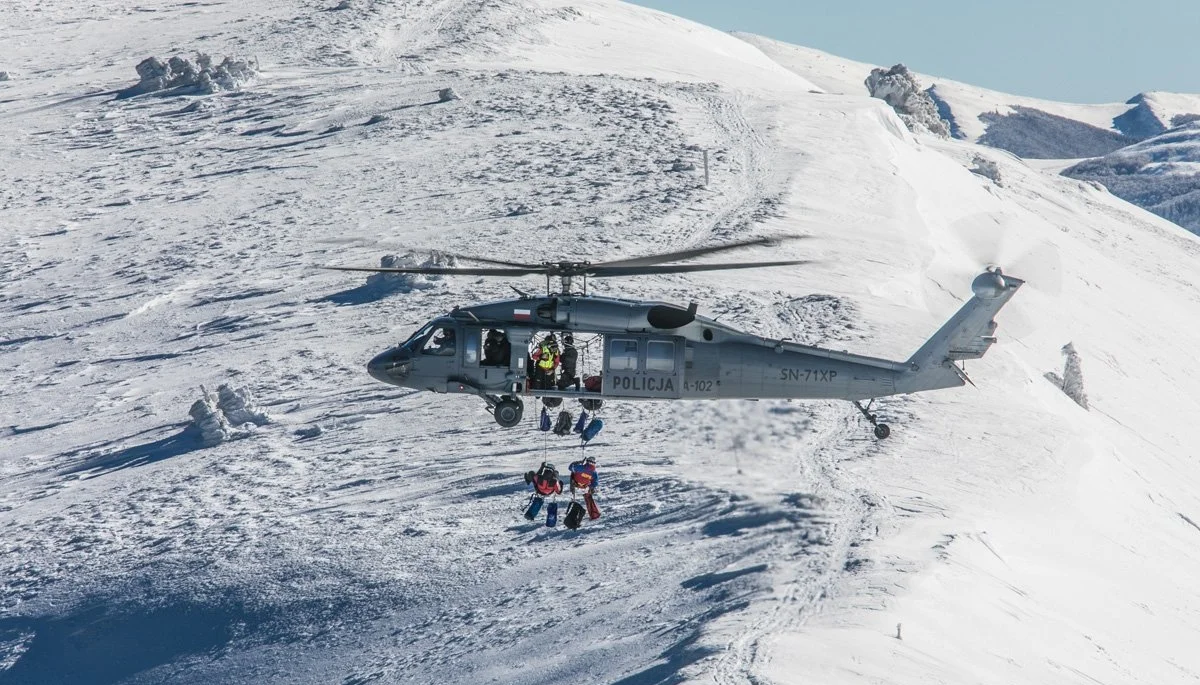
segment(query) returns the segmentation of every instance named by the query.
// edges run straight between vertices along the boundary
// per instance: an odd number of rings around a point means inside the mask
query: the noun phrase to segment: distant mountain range
[[[955,138],[1002,149],[1025,159],[1064,160],[1061,173],[1072,178],[1098,182],[1116,195],[1200,235],[1200,95],[1159,92],[1140,93],[1124,103],[1098,104],[1072,104],[1012,95],[920,73],[919,78]],[[819,51],[748,34],[737,34],[792,70],[805,76],[828,92],[859,93],[866,91],[865,80],[875,65],[846,60]]]

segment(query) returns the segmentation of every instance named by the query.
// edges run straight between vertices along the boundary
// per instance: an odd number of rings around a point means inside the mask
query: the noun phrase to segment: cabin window
[[[485,366],[508,367],[511,362],[511,344],[505,331],[501,329],[488,329],[483,332],[482,346],[483,354],[481,363]]]
[[[648,341],[646,356],[646,371],[650,372],[675,373],[675,345],[673,341]]]
[[[469,331],[465,338],[464,353],[464,363],[470,365],[475,365],[479,360],[479,355],[481,340],[481,331]]]
[[[440,356],[453,356],[456,352],[456,336],[454,327],[443,327],[434,331],[425,344],[422,350],[422,354]]]
[[[609,370],[614,371],[623,371],[636,370],[638,363],[638,344],[636,340],[630,339],[612,339],[609,344]]]

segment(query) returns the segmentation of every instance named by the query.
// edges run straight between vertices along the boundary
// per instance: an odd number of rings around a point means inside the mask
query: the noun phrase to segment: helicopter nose
[[[402,380],[407,377],[411,369],[411,357],[407,351],[399,348],[393,348],[382,353],[373,358],[367,365],[368,373],[374,378],[385,383],[400,385]]]

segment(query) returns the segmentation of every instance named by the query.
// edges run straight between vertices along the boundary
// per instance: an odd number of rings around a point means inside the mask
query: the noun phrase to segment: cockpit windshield
[[[401,346],[402,347],[411,351],[415,351],[419,350],[423,341],[436,326],[436,322],[430,322],[421,328],[407,339]]]

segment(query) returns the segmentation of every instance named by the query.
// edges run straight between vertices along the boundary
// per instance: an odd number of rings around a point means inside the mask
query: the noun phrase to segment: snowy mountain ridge
[[[0,83],[0,213],[7,227],[0,240],[0,493],[0,681],[16,683],[297,682],[897,682],[1184,682],[1200,673],[1194,650],[1200,475],[1194,461],[1199,304],[1193,280],[1200,239],[1087,183],[1043,173],[989,147],[910,133],[884,102],[835,88],[843,62],[806,70],[735,37],[668,15],[606,0],[331,2],[300,0],[211,5],[102,2],[71,6],[19,0],[1,7],[0,68],[16,76]],[[570,534],[523,521],[524,472],[548,458],[563,467],[581,448],[528,427],[500,431],[477,400],[389,389],[364,374],[366,360],[453,306],[511,296],[508,282],[444,279],[419,288],[368,287],[367,279],[313,270],[313,264],[376,264],[388,253],[431,259],[435,248],[512,260],[630,256],[724,240],[776,234],[813,236],[775,249],[779,259],[814,258],[803,268],[748,273],[676,275],[595,284],[598,293],[686,302],[747,331],[904,360],[966,299],[982,245],[1006,244],[1016,277],[1021,251],[1048,245],[1061,259],[1061,293],[1030,283],[998,318],[1000,343],[967,370],[978,387],[885,400],[878,405],[894,436],[875,442],[853,406],[830,402],[614,403],[591,453],[601,464],[603,517]],[[259,74],[239,91],[116,98],[143,59],[197,54],[257,61]],[[222,384],[271,420],[209,448],[187,427],[188,409]],[[1045,378],[1062,370],[1065,344],[1078,353],[1088,410]],[[1001,183],[970,173],[976,156],[995,163]],[[710,185],[698,166],[709,151]]]
[[[1056,166],[1073,178],[1101,183],[1112,193],[1195,232],[1200,230],[1200,211],[1194,195],[1200,181],[1190,163],[1200,161],[1200,156],[1182,157],[1191,147],[1178,145],[1180,135],[1190,135],[1176,130],[1200,118],[1200,95],[1159,92],[1140,93],[1124,103],[1088,105],[1064,103],[1011,95],[929,75],[917,75],[955,138],[1005,150],[1028,160],[1066,160]],[[760,49],[794,72],[810,78],[830,92],[853,94],[865,92],[864,81],[875,67],[751,34],[734,34]],[[1131,162],[1165,156],[1184,163],[1169,167]]]

